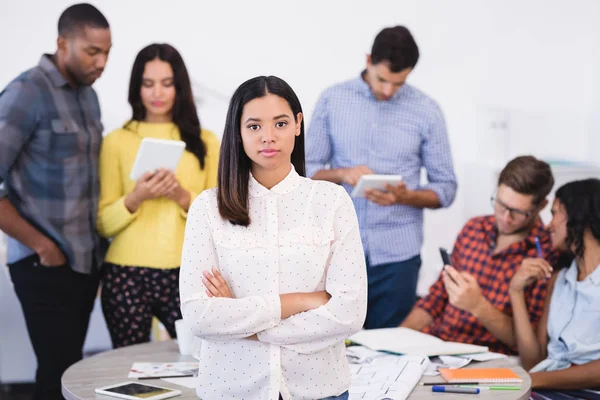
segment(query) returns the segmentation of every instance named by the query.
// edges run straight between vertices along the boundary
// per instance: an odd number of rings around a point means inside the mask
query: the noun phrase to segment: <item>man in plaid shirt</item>
[[[101,264],[104,247],[96,231],[96,223],[99,192],[98,163],[102,132],[98,99],[91,85],[103,72],[111,45],[111,37],[108,23],[100,11],[88,4],[77,4],[63,11],[58,23],[58,48],[55,54],[42,56],[37,66],[23,73],[9,84],[0,95],[0,228],[7,236],[7,256],[11,278],[23,311],[29,335],[38,363],[34,398],[48,400],[61,399],[61,376],[68,367],[80,359],[99,280],[98,268]]]
[[[552,266],[558,261],[558,255],[552,249],[549,233],[543,225],[538,213],[549,203],[546,198],[552,189],[554,179],[549,165],[531,156],[521,156],[510,161],[500,174],[497,191],[491,199],[494,215],[473,217],[463,228],[457,238],[451,257],[452,266],[445,266],[438,279],[431,287],[427,296],[419,300],[407,318],[400,326],[423,331],[445,340],[488,346],[492,351],[516,355],[516,339],[513,331],[511,303],[509,297],[509,286],[511,279],[524,259],[539,257],[536,244],[539,239],[542,255]],[[525,290],[530,318],[535,324],[540,319],[546,295],[547,282],[542,280],[533,283]]]

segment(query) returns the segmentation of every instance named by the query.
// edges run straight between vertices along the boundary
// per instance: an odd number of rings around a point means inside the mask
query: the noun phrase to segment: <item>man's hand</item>
[[[368,167],[364,165],[355,167],[347,168],[342,169],[341,179],[343,183],[346,183],[352,186],[355,186],[363,175],[372,175],[373,171]]]
[[[451,266],[446,265],[442,274],[445,287],[448,294],[450,304],[457,308],[475,315],[480,308],[484,306],[487,301],[483,296],[479,285],[475,277],[465,272],[460,272]]]
[[[67,261],[65,256],[58,246],[52,241],[46,238],[45,239],[42,244],[38,247],[35,250],[38,255],[40,259],[40,264],[45,267],[56,267],[65,265]]]
[[[385,206],[397,204],[410,204],[411,197],[413,192],[409,190],[404,182],[394,185],[386,184],[386,191],[382,191],[374,189],[369,189],[365,190],[365,195],[367,199],[377,204]]]

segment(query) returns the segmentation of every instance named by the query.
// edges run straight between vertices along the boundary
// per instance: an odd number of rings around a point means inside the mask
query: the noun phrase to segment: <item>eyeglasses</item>
[[[491,204],[495,211],[500,214],[504,214],[507,210],[511,218],[516,221],[522,221],[532,216],[534,210],[526,211],[510,207],[503,202],[495,196],[491,196]]]

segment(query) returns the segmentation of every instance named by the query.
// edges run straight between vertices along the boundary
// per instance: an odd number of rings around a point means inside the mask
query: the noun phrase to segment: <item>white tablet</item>
[[[124,382],[118,384],[96,389],[95,390],[96,393],[123,399],[136,400],[142,399],[149,400],[157,400],[166,399],[180,395],[181,395],[181,391],[164,387],[133,382]]]
[[[363,175],[351,193],[351,197],[365,197],[364,193],[365,189],[374,189],[382,191],[386,191],[385,186],[388,184],[392,185],[396,185],[402,182],[402,175]]]
[[[177,140],[171,140],[148,138],[143,138],[130,174],[130,180],[137,181],[144,173],[154,171],[159,168],[163,168],[175,171],[185,147],[185,142]]]

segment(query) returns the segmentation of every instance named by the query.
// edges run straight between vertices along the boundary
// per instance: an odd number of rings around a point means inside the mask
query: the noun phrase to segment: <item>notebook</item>
[[[439,371],[441,375],[446,381],[451,383],[456,382],[474,381],[484,383],[502,383],[521,382],[523,381],[514,371],[509,368],[478,368],[456,369],[452,369],[440,368]]]
[[[465,354],[487,352],[489,347],[463,343],[449,342],[444,341],[434,336],[410,329],[397,327],[399,328],[388,328],[367,330],[363,330],[348,338],[352,342],[377,351],[384,351],[406,355],[430,356],[447,355],[461,355]]]

